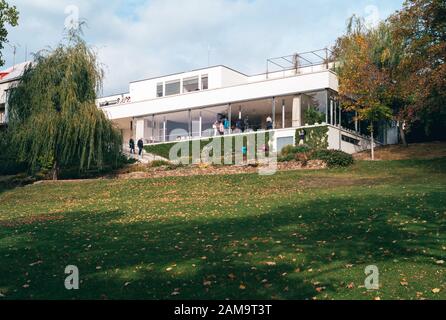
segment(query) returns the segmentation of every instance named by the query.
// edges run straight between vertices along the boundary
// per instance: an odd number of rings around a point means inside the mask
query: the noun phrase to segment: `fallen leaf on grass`
[[[435,294],[440,292],[441,290],[438,288],[434,288],[433,290],[432,288],[432,292]]]
[[[40,260],[35,262],[34,262],[30,264],[28,265],[32,267],[34,267],[32,266],[38,265],[43,263],[44,262]]]
[[[242,283],[239,287],[239,289],[244,290],[246,289],[246,286],[243,284]]]
[[[440,265],[444,264],[444,260],[439,260],[435,262],[437,263],[435,264],[440,264],[438,265],[442,264]]]

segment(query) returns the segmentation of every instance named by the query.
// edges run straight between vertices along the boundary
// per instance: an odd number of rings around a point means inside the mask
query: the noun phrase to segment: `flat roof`
[[[200,68],[192,70],[180,72],[170,74],[159,76],[143,79],[129,82],[132,83],[134,83],[152,80],[168,77],[176,75],[179,75],[187,73],[200,71],[207,70],[215,68],[222,67],[232,71],[240,74],[244,76],[249,77],[250,76],[246,74],[229,67],[224,65],[216,65],[208,67]]]

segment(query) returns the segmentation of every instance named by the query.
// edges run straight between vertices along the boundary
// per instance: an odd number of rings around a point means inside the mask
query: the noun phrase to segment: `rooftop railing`
[[[331,66],[335,67],[335,62],[332,57],[333,53],[329,48],[322,49],[299,53],[297,53],[290,55],[267,59],[266,68],[266,76],[267,80],[271,73],[288,71],[295,70],[296,74],[300,73],[299,71],[305,68],[311,68],[311,67],[324,65],[327,70]]]

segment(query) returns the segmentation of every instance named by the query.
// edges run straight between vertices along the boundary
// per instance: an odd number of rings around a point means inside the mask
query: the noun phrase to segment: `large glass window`
[[[301,106],[301,119],[303,119],[303,123],[306,123],[307,119],[305,119],[305,115],[310,108],[314,109],[322,114],[321,118],[323,118],[323,122],[327,121],[326,120],[327,108],[327,91],[322,91],[307,93],[302,95]]]
[[[339,100],[336,93],[330,91],[328,97],[329,97],[328,102],[329,100],[328,113],[328,123],[334,125],[339,125],[340,123],[340,105]]]
[[[189,111],[180,111],[182,112],[170,113],[165,115],[166,119],[166,132],[167,136],[166,141],[178,141],[187,139],[189,137],[190,123],[189,115]]]
[[[286,97],[282,97],[276,98],[276,102],[275,123],[275,129],[288,128],[292,127],[292,110],[293,98],[292,96],[288,96]]]
[[[183,93],[198,91],[199,89],[199,79],[198,77],[194,77],[192,78],[188,78],[183,80]]]
[[[166,82],[165,89],[165,95],[168,96],[178,94],[180,94],[181,84],[180,80],[173,80],[175,81]]]
[[[163,131],[164,125],[164,120],[165,116],[163,115],[155,115],[153,118],[154,122],[153,123],[153,127],[152,138],[153,142],[161,142],[165,141],[164,138],[164,129]]]
[[[267,127],[267,122],[268,118],[273,118],[276,116],[276,128],[277,126],[277,116],[272,114],[272,99],[264,99],[260,100],[254,100],[232,105],[232,113],[231,117],[234,128],[235,133],[242,131],[243,132],[247,132],[261,130],[265,130]],[[276,100],[276,113],[281,110],[280,100]]]
[[[157,97],[163,97],[164,93],[163,90],[164,92],[163,87],[163,83],[158,83],[157,86]]]
[[[353,130],[357,130],[356,113],[353,111],[348,111],[342,110],[341,122],[341,126],[348,129]]]
[[[225,119],[229,118],[228,112],[230,108],[226,105],[222,106],[208,108],[201,109],[202,121],[202,136],[207,137],[216,135],[220,134],[222,128],[220,124],[225,123]],[[223,128],[223,132],[224,131],[229,129]],[[217,130],[214,129],[217,128]]]

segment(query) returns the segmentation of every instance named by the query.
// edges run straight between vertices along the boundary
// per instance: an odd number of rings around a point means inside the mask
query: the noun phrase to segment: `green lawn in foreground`
[[[110,180],[36,185],[0,191],[0,299],[71,299],[75,298],[110,299],[246,299],[372,299],[376,297],[383,299],[446,299],[446,266],[439,260],[446,260],[446,159],[425,161],[401,161],[359,162],[349,169],[285,172],[269,177],[254,175],[205,176],[141,180]],[[379,266],[381,287],[379,291],[368,292],[363,286],[365,266],[373,264]],[[82,281],[79,291],[67,291],[64,287],[66,265],[78,265]],[[439,293],[432,293],[433,288],[441,289]]]

